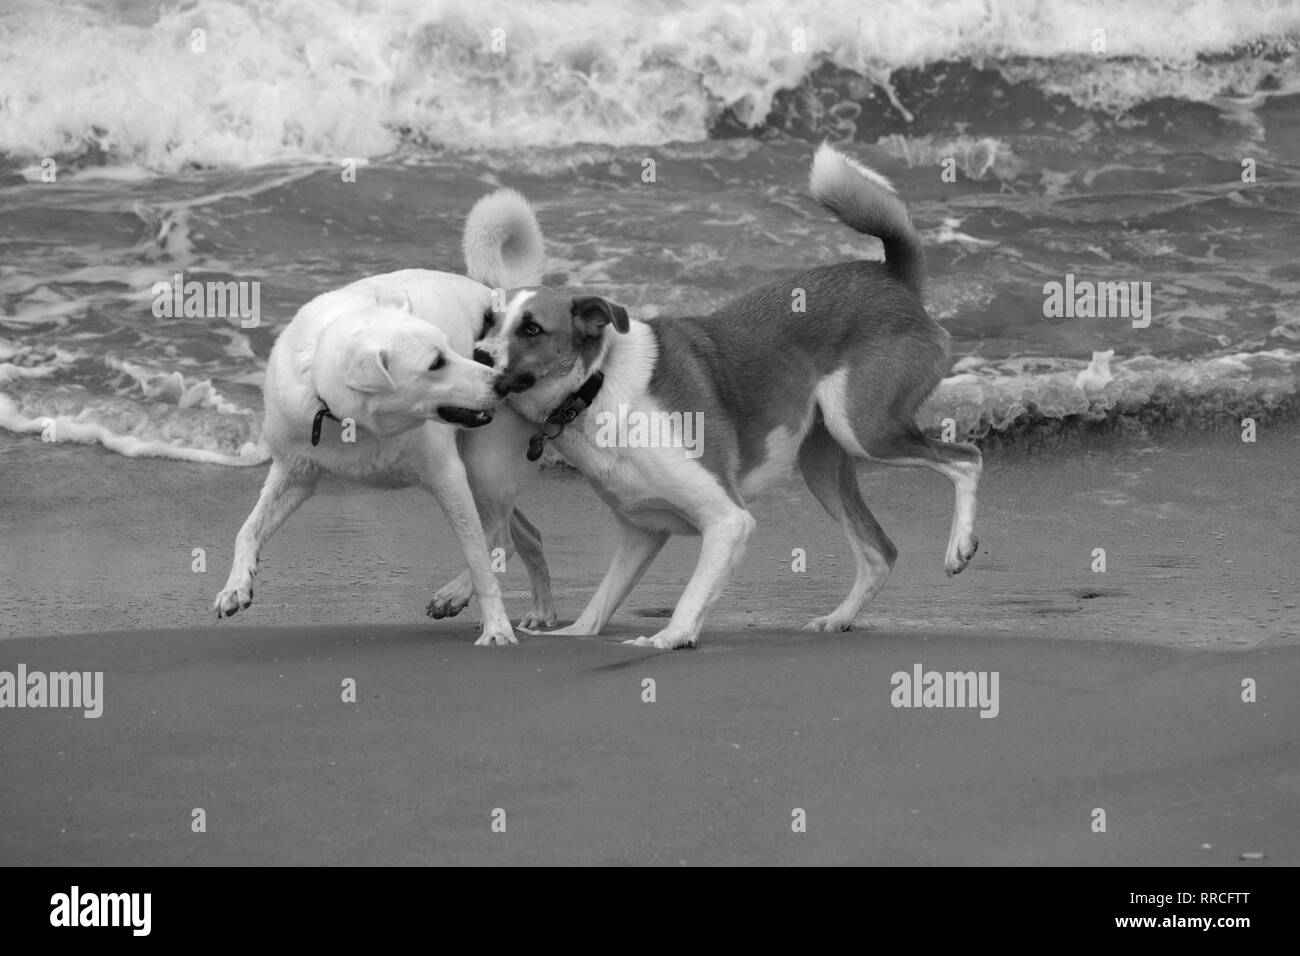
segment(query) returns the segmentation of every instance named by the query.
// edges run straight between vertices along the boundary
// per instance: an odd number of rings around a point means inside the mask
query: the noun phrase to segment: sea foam
[[[513,148],[583,143],[648,145],[705,140],[723,113],[751,129],[768,120],[778,93],[794,88],[826,64],[853,72],[888,92],[891,71],[949,61],[988,63],[1089,108],[1118,110],[1162,96],[1202,101],[1289,90],[1297,71],[1249,46],[1265,39],[1288,46],[1300,30],[1300,7],[1216,0],[1160,5],[1120,0],[961,0],[937,5],[927,0],[901,0],[867,7],[858,0],[756,0],[747,4],[598,0],[522,4],[500,0],[395,0],[378,9],[360,0],[198,0],[154,14],[154,3],[98,9],[33,3],[0,14],[0,151],[26,166],[45,157],[72,155],[170,173],[188,166],[231,167],[385,156],[404,144],[450,148]]]

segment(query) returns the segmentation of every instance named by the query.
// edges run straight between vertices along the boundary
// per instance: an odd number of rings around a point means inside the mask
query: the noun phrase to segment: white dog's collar
[[[331,411],[325,402],[321,399],[321,408],[318,410],[313,419],[311,435],[311,443],[313,447],[318,446],[321,439],[322,419],[327,417],[335,421],[341,421]]]

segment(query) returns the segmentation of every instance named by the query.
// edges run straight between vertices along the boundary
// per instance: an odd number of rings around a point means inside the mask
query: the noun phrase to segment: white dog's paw
[[[696,647],[698,637],[683,631],[667,628],[650,637],[641,636],[635,639],[624,641],[623,643],[641,647],[651,647],[663,650],[669,650]]]
[[[945,559],[945,570],[948,576],[957,574],[964,570],[975,555],[978,548],[978,538],[972,533],[968,533],[950,546]]]
[[[503,626],[491,627],[485,624],[483,632],[475,642],[475,646],[502,646],[510,644],[519,644],[511,626],[507,623]]]
[[[837,632],[853,630],[853,621],[835,617],[834,615],[826,615],[814,619],[804,626],[801,630],[815,632]]]
[[[218,617],[230,616],[242,609],[246,609],[251,605],[253,598],[253,580],[251,576],[246,576],[240,580],[228,582],[225,588],[217,595],[213,607]]]
[[[554,628],[557,622],[557,615],[554,608],[540,608],[534,607],[519,621],[519,627],[524,630],[543,628]]]
[[[456,616],[468,606],[472,596],[472,586],[466,581],[464,586],[458,578],[437,591],[427,606],[426,611],[427,615],[435,619],[439,619]]]

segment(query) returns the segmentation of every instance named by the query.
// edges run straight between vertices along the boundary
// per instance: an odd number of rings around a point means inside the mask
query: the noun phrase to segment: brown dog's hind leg
[[[818,422],[809,433],[799,451],[799,467],[809,489],[832,518],[839,522],[844,531],[855,558],[857,574],[851,591],[834,611],[808,623],[803,629],[814,631],[850,631],[856,618],[884,584],[897,558],[897,549],[878,523],[861,496],[852,459],[829,434],[822,423]]]
[[[928,438],[914,423],[900,428],[887,438],[879,438],[864,446],[867,459],[875,463],[903,467],[926,467],[941,473],[952,482],[955,490],[955,507],[945,559],[945,569],[950,576],[958,573],[966,567],[978,548],[978,540],[974,533],[977,487],[982,471],[982,456],[978,447],[969,443],[950,443]]]
[[[510,534],[529,577],[533,600],[530,610],[520,622],[520,626],[526,628],[543,628],[554,627],[557,622],[556,612],[553,601],[548,567],[544,558],[541,533],[517,507],[512,510],[510,525]]]

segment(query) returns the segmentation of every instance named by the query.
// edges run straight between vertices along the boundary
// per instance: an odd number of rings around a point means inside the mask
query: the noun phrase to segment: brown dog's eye
[[[540,334],[544,331],[540,325],[528,319],[525,315],[525,321],[519,330],[520,334],[529,337],[534,337]]]
[[[446,363],[445,357],[440,354],[429,367],[429,371],[435,371],[441,369]]]

